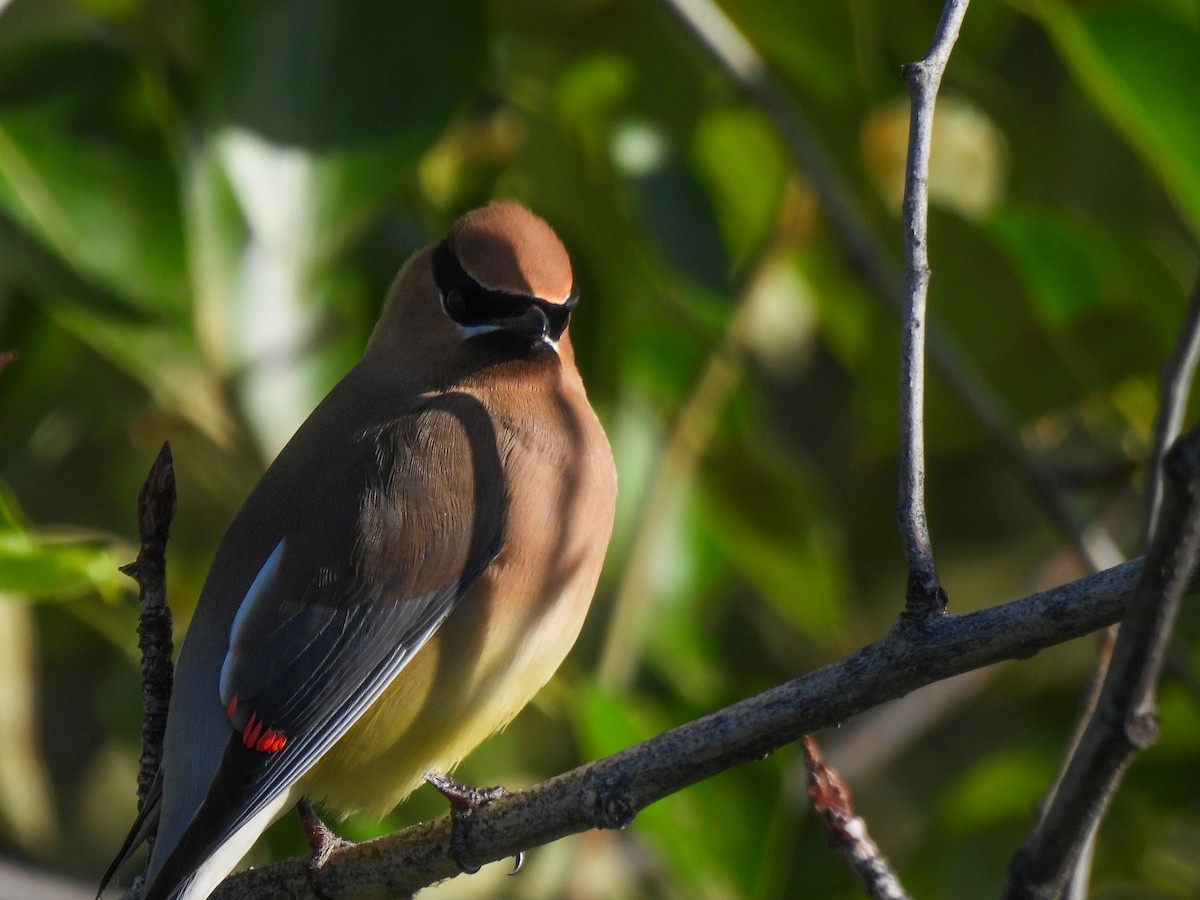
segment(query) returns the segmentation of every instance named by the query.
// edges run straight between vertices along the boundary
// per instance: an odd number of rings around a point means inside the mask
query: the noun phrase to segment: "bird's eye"
[[[462,320],[465,316],[467,312],[467,305],[465,299],[460,291],[456,290],[451,290],[443,297],[443,305],[446,312],[453,320],[458,321]]]

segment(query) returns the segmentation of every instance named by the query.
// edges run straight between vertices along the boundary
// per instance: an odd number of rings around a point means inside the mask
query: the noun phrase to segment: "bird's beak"
[[[488,323],[496,328],[529,340],[533,343],[543,342],[556,343],[562,336],[568,325],[572,305],[554,305],[535,300],[516,315],[492,319]]]
[[[546,340],[550,330],[548,317],[542,309],[535,305],[531,305],[522,314],[496,323],[505,330],[536,342]]]

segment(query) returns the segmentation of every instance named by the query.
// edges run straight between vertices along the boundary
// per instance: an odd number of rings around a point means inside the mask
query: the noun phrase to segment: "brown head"
[[[367,349],[366,360],[390,359],[416,374],[434,376],[461,365],[473,349],[507,347],[515,355],[553,350],[569,360],[571,355],[566,329],[576,296],[569,256],[558,237],[546,222],[516,202],[502,201],[471,211],[456,221],[442,241],[415,254],[397,276]]]

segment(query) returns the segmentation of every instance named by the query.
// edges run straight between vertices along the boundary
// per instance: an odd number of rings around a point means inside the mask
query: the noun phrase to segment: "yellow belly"
[[[475,588],[389,687],[304,778],[302,792],[338,813],[382,817],[418,787],[427,773],[449,773],[476,745],[507,724],[552,676],[576,639],[597,577],[589,572],[571,580],[567,592],[542,606],[496,600],[485,582]]]

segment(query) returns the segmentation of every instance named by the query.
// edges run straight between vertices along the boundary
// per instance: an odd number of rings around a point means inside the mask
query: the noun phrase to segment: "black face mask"
[[[472,278],[462,267],[448,242],[443,239],[434,250],[432,259],[434,279],[441,293],[446,312],[455,322],[464,327],[492,325],[499,329],[510,327],[524,334],[530,332],[532,323],[537,323],[544,335],[555,341],[559,340],[567,328],[570,315],[578,299],[577,291],[574,286],[566,303],[553,303],[533,296],[485,288]]]

